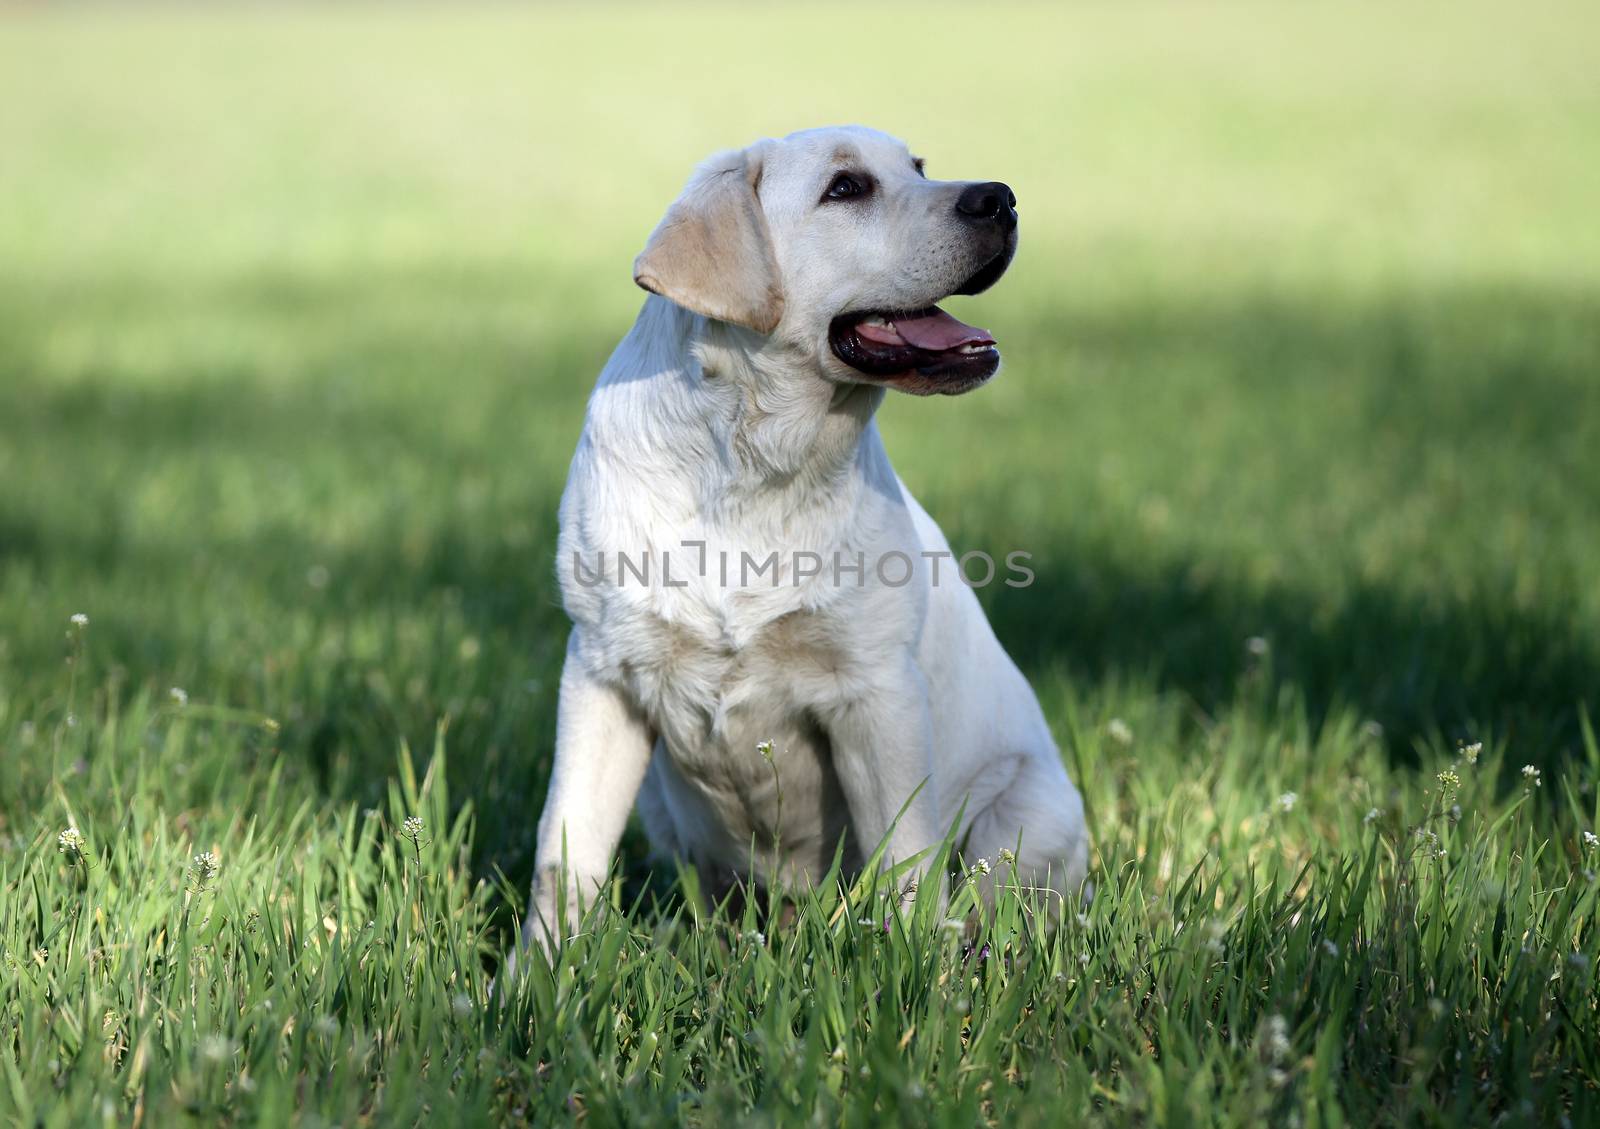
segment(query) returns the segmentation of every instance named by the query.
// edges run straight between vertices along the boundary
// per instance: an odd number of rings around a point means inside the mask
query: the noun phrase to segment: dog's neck
[[[812,504],[838,509],[842,494],[869,484],[883,490],[893,478],[872,418],[884,392],[873,386],[839,384],[824,378],[801,347],[694,314],[653,295],[602,375],[588,421],[592,439],[613,446],[639,468],[642,486],[651,476],[670,475],[693,483],[699,502],[709,510],[743,509],[767,495],[781,494],[791,514]]]
[[[753,489],[776,488],[791,492],[812,485],[830,490],[852,470],[883,394],[879,388],[832,383],[816,371],[816,362],[800,347],[719,322],[696,318],[699,324],[689,351],[695,364],[686,374],[691,384],[698,382],[707,421],[725,442],[737,471],[738,485]]]

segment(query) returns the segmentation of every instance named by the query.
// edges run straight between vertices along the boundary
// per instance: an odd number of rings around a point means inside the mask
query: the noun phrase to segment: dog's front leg
[[[931,717],[925,682],[920,671],[908,660],[899,676],[870,689],[838,708],[828,723],[834,767],[850,811],[852,830],[865,857],[887,840],[882,866],[886,868],[905,862],[937,845],[944,835],[933,763]],[[909,892],[926,868],[925,858],[915,865],[902,886]]]
[[[548,949],[575,929],[584,906],[594,903],[609,874],[612,859],[638,792],[652,752],[654,737],[640,709],[620,687],[595,677],[580,660],[577,630],[571,635],[560,684],[555,757],[547,798],[538,828],[535,872],[528,915],[522,934],[524,944],[537,944]]]

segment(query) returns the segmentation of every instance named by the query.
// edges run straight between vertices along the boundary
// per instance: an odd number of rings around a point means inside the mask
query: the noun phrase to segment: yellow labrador
[[[807,131],[715,156],[700,166],[635,261],[635,282],[653,293],[597,381],[561,505],[558,573],[572,628],[561,680],[554,769],[537,836],[537,868],[524,940],[548,946],[575,923],[580,902],[594,900],[635,802],[653,847],[723,880],[756,869],[756,879],[807,881],[824,873],[842,836],[856,867],[887,837],[887,857],[904,862],[937,843],[957,818],[967,859],[1015,850],[1021,878],[1067,892],[1082,880],[1088,846],[1081,805],[1031,688],[993,635],[969,584],[983,580],[983,567],[959,568],[943,535],[893,471],[873,419],[886,390],[957,395],[986,382],[1000,365],[992,337],[936,308],[944,297],[982,292],[1003,275],[1018,244],[1015,197],[1004,183],[931,181],[901,141],[854,126]]]

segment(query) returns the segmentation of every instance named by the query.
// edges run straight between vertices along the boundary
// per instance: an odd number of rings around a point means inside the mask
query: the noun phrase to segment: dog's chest
[[[622,680],[667,745],[672,757],[685,769],[715,773],[729,753],[740,763],[757,742],[775,739],[806,725],[813,714],[827,711],[840,694],[846,659],[837,618],[829,612],[795,606],[776,612],[773,602],[727,600],[712,604],[685,592],[677,601],[640,603],[609,619],[606,634]]]

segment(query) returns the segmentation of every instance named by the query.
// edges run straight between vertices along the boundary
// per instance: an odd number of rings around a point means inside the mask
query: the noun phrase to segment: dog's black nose
[[[1009,186],[1000,182],[970,184],[961,194],[956,205],[958,212],[967,217],[997,221],[1007,231],[1017,226],[1016,198]]]

